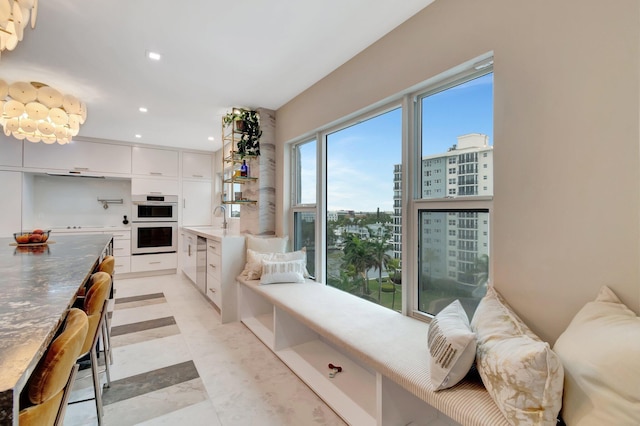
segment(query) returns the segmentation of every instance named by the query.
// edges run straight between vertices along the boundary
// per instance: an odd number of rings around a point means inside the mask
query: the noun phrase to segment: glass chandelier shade
[[[70,142],[73,136],[77,136],[81,124],[85,122],[87,114],[86,105],[75,97],[71,95],[63,95],[58,91],[44,84],[35,82],[16,82],[9,85],[4,80],[0,80],[0,110],[3,114],[0,118],[0,123],[3,127],[5,135],[14,137],[21,140],[26,139],[31,142],[38,142],[42,141],[48,144],[56,143],[65,144]]]
[[[35,28],[38,6],[38,0],[0,0],[0,52],[7,50],[14,50],[19,41],[23,41],[24,31],[30,22],[32,29]]]

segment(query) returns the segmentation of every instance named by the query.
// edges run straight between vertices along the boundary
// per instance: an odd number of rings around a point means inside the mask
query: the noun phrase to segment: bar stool
[[[88,332],[78,359],[90,353],[91,371],[93,378],[94,395],[98,424],[101,425],[103,413],[102,396],[98,367],[97,350],[99,338],[105,339],[105,325],[107,301],[111,284],[111,278],[109,274],[105,272],[95,272],[90,279],[89,288],[84,299],[84,311],[88,317]],[[107,382],[105,386],[110,387],[110,375],[106,349],[103,349],[105,357],[105,371]],[[74,403],[83,402],[87,400],[71,402]]]
[[[73,307],[68,313],[65,322],[63,331],[54,339],[32,374],[23,392],[19,417],[19,426],[40,426],[59,425],[63,422],[69,393],[78,369],[76,361],[80,353],[88,331],[88,317],[84,312]]]
[[[105,272],[109,274],[111,278],[111,287],[110,292],[109,299],[113,299],[113,295],[115,291],[113,287],[113,277],[115,269],[115,257],[111,255],[107,255],[98,266],[97,269],[100,272]],[[108,308],[104,325],[106,333],[104,337],[104,344],[107,358],[110,364],[113,364],[113,357],[111,349],[110,335],[111,325],[111,321],[108,314]]]

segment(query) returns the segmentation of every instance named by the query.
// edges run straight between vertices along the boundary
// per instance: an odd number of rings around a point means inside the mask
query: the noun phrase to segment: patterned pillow
[[[478,306],[470,326],[477,336],[477,367],[483,382],[489,393],[509,422],[515,425],[555,425],[562,401],[564,371],[560,359],[551,349],[548,343],[544,342],[530,330],[512,310],[493,287],[489,287],[487,293]]]
[[[445,389],[453,386],[463,379],[472,366],[475,358],[476,350],[475,334],[471,331],[467,315],[459,300],[455,300],[436,315],[429,325],[428,338],[428,345],[430,353],[430,377],[435,390]]]
[[[554,348],[562,361],[565,369],[565,382],[562,412],[563,419],[567,425],[640,425],[640,317],[626,307],[608,287],[603,286],[595,301],[587,303],[576,315],[567,328],[556,341]]]
[[[263,269],[260,283],[261,285],[278,283],[304,283],[305,281],[304,277],[305,261],[303,260],[275,261],[263,260]]]
[[[248,248],[245,268],[241,274],[244,277],[249,280],[256,280],[261,278],[262,274],[263,266],[262,264],[263,260],[276,261],[301,260],[305,260],[305,266],[306,264],[306,248],[302,248],[301,250],[293,252],[283,253],[261,253]],[[305,277],[309,274],[305,273]]]

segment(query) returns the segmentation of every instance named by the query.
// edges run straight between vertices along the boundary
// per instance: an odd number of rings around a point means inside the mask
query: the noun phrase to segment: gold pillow
[[[517,316],[493,287],[489,287],[486,295],[480,302],[471,323],[471,327],[477,337],[477,347],[476,362],[483,383],[503,414],[510,423],[516,425],[555,425],[562,401],[564,371],[560,359],[551,349],[548,343],[544,342],[530,330],[524,322]]]

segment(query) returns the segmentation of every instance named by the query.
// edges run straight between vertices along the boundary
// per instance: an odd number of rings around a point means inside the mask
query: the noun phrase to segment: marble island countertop
[[[13,238],[0,238],[0,424],[7,424],[7,420],[16,415],[18,411],[11,412],[11,406],[51,340],[66,310],[71,304],[79,287],[87,280],[112,238],[111,234],[95,235],[51,235],[49,244],[41,246],[17,247]]]

